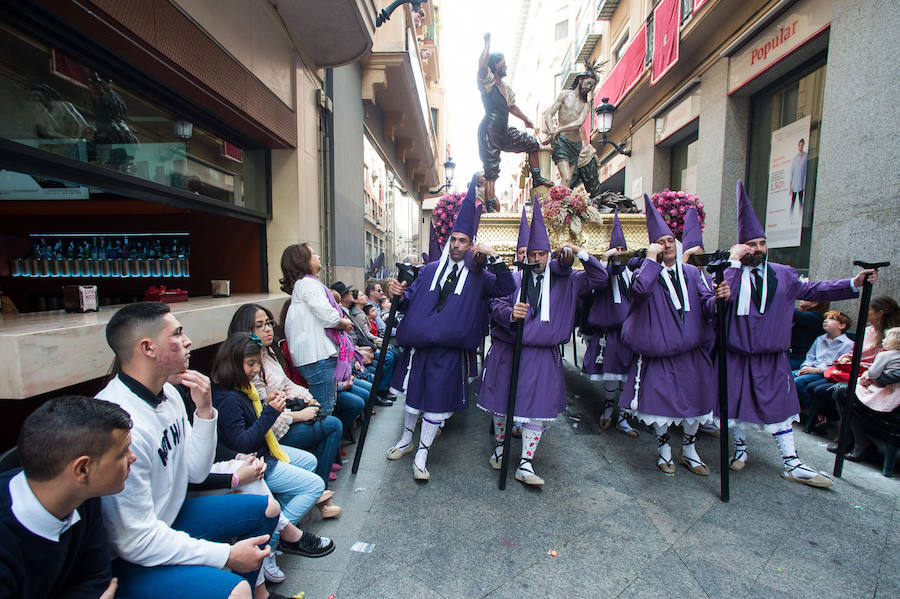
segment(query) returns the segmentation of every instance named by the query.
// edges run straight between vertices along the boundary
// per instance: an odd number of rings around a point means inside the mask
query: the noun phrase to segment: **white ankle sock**
[[[434,440],[436,434],[441,425],[441,421],[432,421],[423,417],[418,449],[415,455],[414,464],[416,468],[425,469],[428,455],[428,450],[431,446]]]
[[[657,436],[658,448],[658,463],[671,463],[672,461],[671,447],[669,443],[668,434],[668,427],[660,424],[654,424],[653,427]]]
[[[498,459],[503,455],[503,443],[505,439],[506,416],[494,415],[493,418],[495,441],[495,446],[493,455]]]
[[[696,450],[695,441],[696,434],[699,427],[699,423],[690,424],[686,423],[682,425],[683,434],[682,435],[682,455],[691,461],[698,462],[702,464],[703,462]]]
[[[533,467],[530,461],[533,460],[536,450],[545,429],[543,425],[529,423],[523,425],[523,435],[521,456],[521,460],[529,460],[526,462],[520,461],[519,469],[525,472],[535,473]]]
[[[628,422],[626,416],[621,410],[618,415],[617,422],[617,426],[623,430],[623,431],[627,432],[632,430],[632,428]]]
[[[811,468],[802,463],[797,456],[792,427],[772,434],[777,443],[784,461],[784,466],[786,471],[790,470],[792,475],[796,478],[812,478],[816,476],[817,472]]]
[[[735,453],[731,460],[732,462],[737,461],[746,462],[748,458],[748,446],[746,440],[746,431],[743,425],[735,424],[731,429],[734,438],[735,448]]]
[[[400,440],[393,447],[397,449],[402,449],[409,445],[412,441],[414,431],[418,420],[419,414],[414,412],[407,411],[405,412],[404,423],[404,429]]]

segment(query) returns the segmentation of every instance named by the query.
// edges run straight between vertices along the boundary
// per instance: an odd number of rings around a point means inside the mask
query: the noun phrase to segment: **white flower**
[[[594,222],[600,222],[602,219],[601,213],[599,211],[596,207],[592,205],[588,205],[587,209],[585,213],[587,220]]]
[[[569,228],[573,234],[578,235],[582,232],[582,222],[580,218],[575,217],[570,221]]]

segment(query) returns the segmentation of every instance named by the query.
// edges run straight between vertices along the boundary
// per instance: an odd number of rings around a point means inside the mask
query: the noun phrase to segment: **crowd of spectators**
[[[282,290],[289,295],[279,323],[266,307],[250,303],[236,309],[208,375],[189,368],[191,340],[166,303],[148,302],[130,304],[117,311],[107,324],[106,337],[115,358],[112,376],[95,398],[72,396],[49,400],[28,417],[21,430],[17,449],[22,467],[1,474],[0,597],[182,597],[277,598],[287,596],[267,588],[286,579],[275,558],[283,552],[316,559],[335,550],[334,541],[301,528],[317,521],[308,515],[315,507],[322,519],[337,518],[342,511],[328,485],[342,468],[343,444],[351,443],[371,391],[386,329],[381,283],[368,282],[363,293],[339,282],[328,288],[318,278],[321,262],[308,243],[287,247],[282,258]],[[397,350],[386,348],[384,381],[374,393],[374,405],[391,406],[394,398],[387,390]]]

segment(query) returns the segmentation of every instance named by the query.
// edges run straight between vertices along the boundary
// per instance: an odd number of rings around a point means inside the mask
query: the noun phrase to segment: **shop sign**
[[[800,245],[804,210],[804,198],[807,185],[807,167],[811,116],[805,116],[773,132],[771,139],[771,154],[767,194],[766,221],[765,227],[767,246],[773,248],[794,247]]]
[[[656,118],[655,129],[655,143],[658,144],[668,138],[699,117],[700,95],[698,86],[693,91],[661,116]]]
[[[824,30],[829,27],[831,18],[831,3],[818,0],[801,0],[787,13],[766,28],[731,57],[729,63],[729,94],[733,93]]]

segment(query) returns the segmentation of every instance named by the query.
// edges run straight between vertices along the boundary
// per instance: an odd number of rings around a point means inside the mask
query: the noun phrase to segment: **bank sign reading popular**
[[[733,93],[765,71],[786,56],[829,27],[831,18],[831,2],[823,2],[819,0],[801,0],[789,11],[767,27],[731,57],[729,63],[729,94]]]

